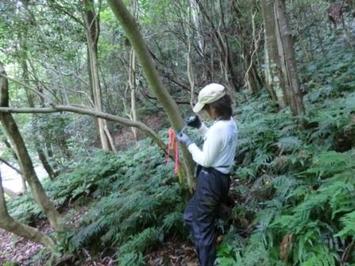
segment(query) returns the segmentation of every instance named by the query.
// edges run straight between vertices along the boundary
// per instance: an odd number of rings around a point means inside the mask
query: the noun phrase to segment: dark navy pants
[[[184,213],[184,220],[190,231],[193,237],[199,260],[201,266],[212,266],[216,258],[216,234],[215,221],[221,204],[227,201],[228,193],[230,185],[230,177],[212,168],[206,168],[202,167],[197,176],[197,184],[195,193],[189,202]]]

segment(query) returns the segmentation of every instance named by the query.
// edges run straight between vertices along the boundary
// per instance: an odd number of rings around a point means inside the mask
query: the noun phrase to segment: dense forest
[[[195,166],[187,147],[171,145],[169,131],[185,129],[185,119],[193,114],[192,110],[201,88],[212,82],[224,84],[233,100],[233,115],[239,129],[234,167],[231,174],[230,205],[226,215],[215,223],[218,232],[217,265],[232,266],[302,265],[307,266],[355,265],[355,0],[224,0],[2,0],[0,7],[0,265],[198,265],[196,253],[183,220],[184,208],[195,187]],[[186,131],[196,143],[201,144],[203,140],[189,127]]]

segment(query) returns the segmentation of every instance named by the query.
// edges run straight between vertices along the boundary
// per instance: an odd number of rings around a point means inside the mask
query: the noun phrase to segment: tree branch
[[[14,78],[12,78],[8,76],[1,73],[0,72],[0,76],[5,78],[6,79],[7,79],[16,83],[32,91],[37,95],[40,97],[46,98],[44,97],[46,96],[35,89],[20,81]]]
[[[19,169],[12,165],[7,161],[4,159],[0,157],[0,162],[4,163],[5,164],[9,167],[11,168],[21,175],[22,175],[22,173]]]
[[[18,108],[4,107],[0,107],[0,112],[11,113],[48,113],[65,112],[69,112],[81,114],[88,115],[116,122],[129,127],[135,127],[141,130],[150,137],[151,137],[156,144],[165,152],[166,145],[164,143],[154,131],[154,130],[149,127],[143,123],[139,121],[134,122],[134,121],[114,115],[85,108],[80,106],[60,105],[52,105],[52,107],[36,108]]]

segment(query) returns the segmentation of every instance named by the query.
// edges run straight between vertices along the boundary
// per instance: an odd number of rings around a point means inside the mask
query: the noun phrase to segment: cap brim
[[[200,112],[202,110],[204,106],[205,105],[198,102],[193,108],[193,112],[196,113]]]

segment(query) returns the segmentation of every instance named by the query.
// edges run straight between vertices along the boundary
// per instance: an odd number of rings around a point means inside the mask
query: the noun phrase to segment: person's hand
[[[200,128],[202,124],[200,119],[198,115],[194,115],[189,117],[188,117],[185,122],[188,126],[199,129]]]
[[[193,143],[189,136],[186,134],[182,132],[179,132],[176,136],[177,140],[181,143],[186,145],[187,147],[191,144]]]

